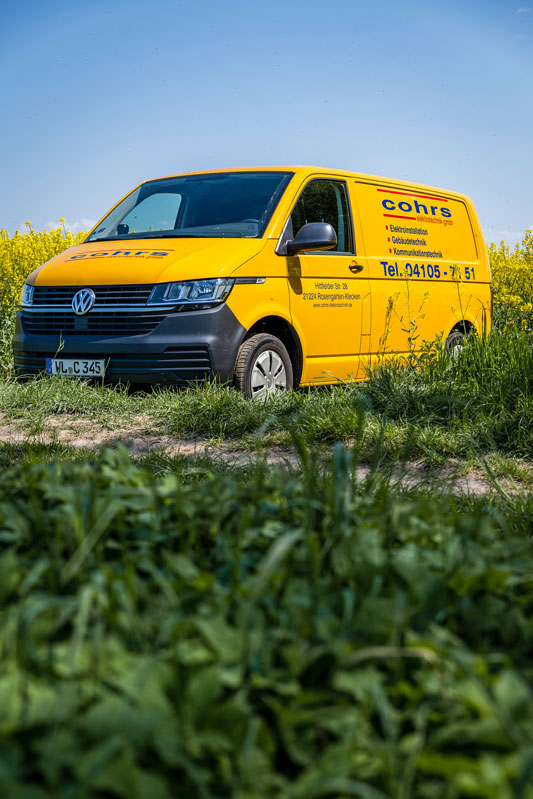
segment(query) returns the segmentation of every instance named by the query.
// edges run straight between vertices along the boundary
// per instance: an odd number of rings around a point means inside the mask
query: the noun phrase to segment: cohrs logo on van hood
[[[110,258],[117,257],[147,258],[162,258],[169,255],[171,251],[143,250],[100,250],[89,252],[76,253],[70,256],[69,260],[77,260],[104,257]]]
[[[145,242],[105,248],[101,243],[89,242],[74,246],[56,256],[29,276],[29,282],[39,285],[73,285],[82,286],[117,284],[143,284],[228,276],[240,266],[258,254],[265,245],[265,241],[260,239],[186,238],[161,248],[146,246]]]

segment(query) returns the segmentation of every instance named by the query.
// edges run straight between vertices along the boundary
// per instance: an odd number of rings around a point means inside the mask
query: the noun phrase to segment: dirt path
[[[237,442],[225,441],[219,442],[200,438],[187,440],[148,430],[149,418],[136,416],[127,427],[104,428],[92,419],[74,419],[69,415],[60,415],[49,417],[33,431],[28,426],[27,420],[8,419],[0,413],[0,444],[58,444],[94,451],[104,446],[114,447],[120,444],[126,447],[134,458],[154,453],[170,456],[206,457],[237,467],[244,467],[263,457],[269,465],[283,465],[298,469],[299,461],[297,454],[291,447],[273,446],[257,451],[246,450]],[[395,483],[406,488],[434,488],[438,481],[438,490],[479,495],[495,491],[514,492],[533,483],[533,464],[522,464],[526,480],[516,482],[507,478],[498,477],[497,486],[484,469],[469,469],[461,461],[452,461],[442,468],[432,467],[420,462],[408,462],[392,467],[384,467]],[[358,477],[363,480],[371,471],[371,466],[362,462],[358,467]],[[325,456],[329,450],[325,446],[321,451]]]

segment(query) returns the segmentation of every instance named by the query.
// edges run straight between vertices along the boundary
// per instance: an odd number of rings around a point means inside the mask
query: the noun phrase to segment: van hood
[[[234,270],[259,253],[266,243],[264,239],[232,239],[212,238],[174,239],[144,239],[113,242],[94,242],[77,245],[66,250],[35,270],[28,278],[29,283],[40,286],[72,286],[152,284],[195,279],[214,278],[231,275]]]

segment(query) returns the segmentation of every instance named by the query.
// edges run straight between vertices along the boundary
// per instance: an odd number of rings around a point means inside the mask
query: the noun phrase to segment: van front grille
[[[71,311],[58,311],[41,312],[22,312],[21,318],[24,329],[28,334],[48,335],[74,333],[78,335],[107,336],[123,335],[128,336],[143,335],[150,332],[167,317],[167,312],[137,312],[117,311],[99,312],[95,310],[84,316],[77,316]]]
[[[121,305],[145,305],[154,287],[153,283],[148,285],[121,285],[87,286],[95,292],[95,306]],[[47,306],[71,307],[72,299],[83,286],[36,286],[33,295],[33,305],[38,307]]]

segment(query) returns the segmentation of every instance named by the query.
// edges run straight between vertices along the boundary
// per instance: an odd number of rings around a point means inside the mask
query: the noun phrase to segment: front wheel
[[[239,349],[235,366],[234,380],[237,388],[248,398],[262,401],[282,391],[293,389],[293,373],[291,361],[286,348],[280,340],[270,334],[257,334],[244,341]]]

